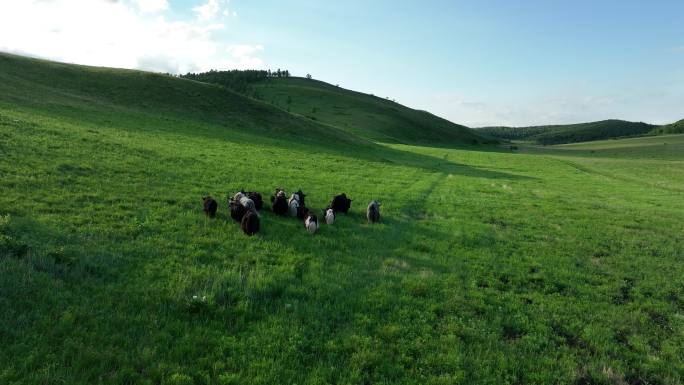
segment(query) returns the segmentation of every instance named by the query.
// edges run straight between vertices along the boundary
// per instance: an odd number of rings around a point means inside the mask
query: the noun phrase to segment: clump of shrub
[[[189,312],[194,314],[207,312],[209,308],[209,303],[206,296],[193,295],[187,303],[187,308]]]
[[[65,265],[68,266],[72,266],[76,264],[76,259],[70,254],[66,250],[64,246],[57,246],[47,252],[47,256],[53,260],[55,264]]]
[[[225,373],[218,376],[218,383],[222,385],[235,385],[240,384],[240,379],[239,375],[232,373]]]
[[[16,238],[9,234],[9,225],[11,218],[9,214],[5,215],[0,215],[0,256],[5,256],[19,258],[26,256],[28,253],[28,245],[16,239]]]
[[[189,376],[185,374],[177,373],[173,373],[168,379],[168,384],[173,385],[193,385],[194,383],[193,379]]]

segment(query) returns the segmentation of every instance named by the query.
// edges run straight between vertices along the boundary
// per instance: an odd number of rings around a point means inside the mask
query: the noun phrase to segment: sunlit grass
[[[87,106],[79,99],[45,97],[25,87],[0,95],[0,379],[0,383],[142,383],[183,384],[362,383],[677,384],[684,381],[684,247],[684,201],[681,189],[684,180],[676,150],[661,158],[640,152],[611,155],[589,145],[577,153],[557,148],[483,151],[346,142],[328,145],[329,136],[305,145],[260,125],[260,115],[227,115],[225,124],[190,109],[168,113],[162,101],[140,110],[103,97],[102,104]],[[299,221],[262,212],[262,232],[250,239],[228,215],[224,196],[241,188],[270,193],[277,187],[305,190],[308,205],[320,211],[335,193],[346,192],[354,201],[351,212],[311,237]],[[372,198],[382,201],[382,223],[367,225],[364,207]],[[204,218],[200,197],[212,193],[220,202],[217,220]]]

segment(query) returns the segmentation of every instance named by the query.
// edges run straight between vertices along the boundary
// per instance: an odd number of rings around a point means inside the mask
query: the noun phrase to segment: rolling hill
[[[498,139],[527,141],[545,145],[556,144],[582,142],[606,139],[644,135],[652,131],[656,126],[640,122],[631,122],[619,120],[606,120],[596,122],[564,125],[557,125],[522,127],[487,127],[475,129],[477,132],[486,136]]]
[[[372,145],[369,141],[349,134],[344,131],[294,116],[265,103],[251,99],[222,87],[149,72],[72,65],[5,54],[0,54],[0,81],[3,91],[0,95],[0,105],[19,105],[26,111],[36,110],[55,113],[66,118],[105,125],[114,120],[121,120],[128,116],[144,117],[146,122],[140,129],[149,125],[158,130],[167,129],[172,124],[175,130],[182,130],[184,126],[197,135],[211,128],[196,126],[203,124],[212,126],[211,131],[219,127],[222,134],[247,139],[273,141],[297,139],[303,146],[313,144],[331,147],[330,143],[337,143],[341,146]]]
[[[233,74],[227,73],[214,72],[206,74],[190,74],[186,76],[231,87],[237,91],[242,92],[300,116],[344,130],[352,134],[377,142],[392,143],[440,145],[442,146],[485,143],[489,142],[467,127],[453,123],[424,111],[415,110],[389,100],[366,94],[349,90],[317,80],[296,77],[256,79],[247,87],[244,82],[231,82]]]
[[[437,144],[448,145],[452,143],[478,144],[483,139],[465,126],[455,124],[424,111],[414,110],[389,100],[374,96],[349,90],[320,81],[302,78],[280,78],[259,82],[255,88],[262,99],[295,113],[348,131],[354,134],[376,141],[391,143],[422,144]]]
[[[684,119],[668,125],[665,125],[655,128],[652,132],[659,135],[664,134],[680,134],[684,133]]]
[[[123,384],[198,385],[255,384],[680,384],[684,382],[684,249],[684,134],[561,146],[523,146],[516,153],[492,146],[377,144],[366,139],[382,133],[353,132],[212,85],[145,72],[69,65],[0,54],[0,384]],[[254,237],[245,236],[227,213],[225,197],[244,187],[270,195],[276,187],[305,190],[308,207],[320,213],[333,195],[344,191],[354,200],[350,210],[312,236],[297,219],[260,211],[262,230]],[[202,211],[201,196],[208,194],[220,201],[217,219],[207,219]],[[381,223],[369,225],[364,215],[367,201],[381,201]],[[344,117],[353,127],[367,127],[369,120],[359,114]],[[376,117],[390,112],[380,104]]]

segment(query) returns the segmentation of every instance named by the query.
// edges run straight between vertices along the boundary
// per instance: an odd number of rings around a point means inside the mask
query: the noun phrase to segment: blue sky
[[[389,1],[383,0],[336,3],[307,0],[276,1],[236,0],[102,0],[99,6],[89,5],[80,15],[93,19],[117,13],[100,9],[116,5],[132,31],[118,42],[116,33],[103,33],[96,40],[120,47],[115,56],[96,46],[85,53],[67,44],[79,34],[65,32],[42,52],[39,43],[0,37],[0,49],[75,62],[177,72],[215,68],[286,68],[298,75],[310,73],[316,78],[349,88],[388,97],[415,108],[427,110],[456,122],[473,126],[566,123],[615,118],[664,124],[684,117],[684,1],[616,1],[612,0],[548,1],[529,0],[513,1]],[[83,3],[77,0],[53,0],[62,10]],[[32,11],[41,12],[38,2],[13,18],[28,18]],[[97,41],[79,42],[78,47],[97,45]],[[105,21],[90,28],[107,29]],[[57,26],[48,31],[67,31]]]

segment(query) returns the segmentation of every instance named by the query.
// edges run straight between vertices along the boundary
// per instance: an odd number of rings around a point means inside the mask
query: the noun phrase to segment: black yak
[[[302,205],[300,205],[297,209],[297,213],[296,215],[298,219],[303,220],[305,219],[306,215],[309,211],[309,209]]]
[[[272,211],[277,215],[286,215],[288,211],[288,204],[284,190],[280,189],[276,189],[276,195],[271,197],[272,207]]]
[[[241,221],[241,227],[244,233],[251,236],[259,232],[260,228],[260,220],[259,216],[255,210],[250,210],[246,212]]]
[[[351,205],[352,200],[347,198],[346,194],[342,192],[342,194],[335,196],[330,204],[330,208],[332,208],[335,213],[339,212],[348,213]]]
[[[233,199],[230,199],[228,204],[231,218],[238,222],[241,222],[243,217],[247,211],[245,207],[241,204]]]
[[[251,191],[246,193],[247,197],[253,201],[255,206],[256,210],[262,210],[263,206],[263,199],[261,193]]]
[[[213,218],[215,217],[217,211],[218,205],[216,200],[209,196],[204,196],[203,198],[202,196],[203,204],[203,212],[204,210],[206,216]]]

